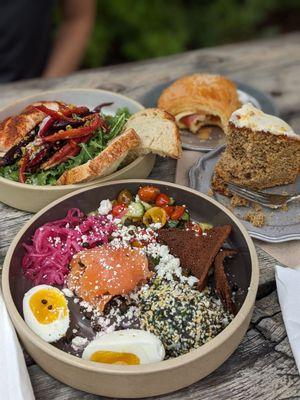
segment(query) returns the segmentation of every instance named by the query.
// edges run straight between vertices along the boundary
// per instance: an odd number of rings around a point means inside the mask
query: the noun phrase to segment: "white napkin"
[[[300,288],[300,273],[299,269],[294,269],[280,266],[276,266],[275,269],[276,282],[279,301],[285,326],[290,345],[298,368],[300,374]]]
[[[35,399],[32,388],[23,353],[16,334],[6,309],[2,296],[1,287],[0,290],[0,398],[7,400],[33,400]]]

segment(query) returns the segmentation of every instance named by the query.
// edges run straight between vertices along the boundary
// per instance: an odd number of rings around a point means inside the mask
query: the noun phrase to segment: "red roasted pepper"
[[[43,105],[38,105],[33,107],[37,108],[36,109],[50,116],[56,120],[61,120],[72,121],[73,119],[65,115],[61,112],[55,111],[50,109]]]
[[[62,106],[59,111],[57,111],[50,109],[44,105],[40,105],[34,106],[36,109],[55,119],[56,120],[60,120],[73,121],[73,119],[69,117],[73,115],[73,114],[80,115],[86,114],[90,112],[90,111],[87,107],[83,106],[79,106],[67,107]]]
[[[102,119],[99,114],[94,114],[93,119],[90,119],[90,123],[87,125],[77,128],[66,130],[61,130],[58,132],[48,136],[44,137],[43,140],[47,142],[54,142],[56,141],[70,139],[83,137],[89,135],[95,131],[97,129],[102,126],[106,124],[105,120]]]
[[[83,138],[72,139],[68,141],[65,145],[51,156],[47,161],[42,164],[41,169],[47,170],[58,165],[63,162],[65,162],[68,158],[76,156],[79,152],[80,152],[81,148],[78,143],[85,143],[90,139],[92,135],[90,135]]]
[[[45,118],[44,120],[40,126],[40,128],[38,132],[38,136],[40,136],[42,138],[49,129],[52,126],[56,119],[48,116],[47,119],[48,117],[47,121]]]
[[[49,160],[48,160],[42,164],[41,169],[46,170],[56,166],[65,161],[69,158],[77,155],[80,151],[80,146],[75,142],[71,141],[66,144],[53,155],[51,156]]]
[[[19,181],[20,183],[24,183],[26,182],[26,178],[25,173],[27,165],[29,161],[29,154],[30,153],[26,152],[21,160],[21,162],[19,170]]]

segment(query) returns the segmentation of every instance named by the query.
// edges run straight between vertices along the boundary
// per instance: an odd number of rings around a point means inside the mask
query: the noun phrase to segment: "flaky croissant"
[[[195,134],[202,126],[213,125],[219,126],[226,134],[228,121],[233,111],[240,107],[237,90],[235,84],[225,77],[209,74],[194,74],[189,76],[185,76],[177,80],[163,91],[158,101],[158,107],[168,112],[173,115],[179,128],[184,129],[188,129]]]

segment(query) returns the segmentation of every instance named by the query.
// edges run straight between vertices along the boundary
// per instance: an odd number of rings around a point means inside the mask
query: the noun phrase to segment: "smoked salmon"
[[[148,268],[148,259],[139,249],[135,249],[128,247],[114,247],[109,244],[104,245],[83,251],[75,255],[71,261],[70,265],[71,269],[68,279],[68,287],[76,293],[82,299],[103,312],[106,303],[114,296],[127,294],[140,284],[145,283],[152,275]]]

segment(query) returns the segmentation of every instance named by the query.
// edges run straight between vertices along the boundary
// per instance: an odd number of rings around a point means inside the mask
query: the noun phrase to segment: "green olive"
[[[126,204],[126,205],[130,204],[133,200],[133,196],[129,189],[124,189],[118,194],[117,201],[119,203]]]

